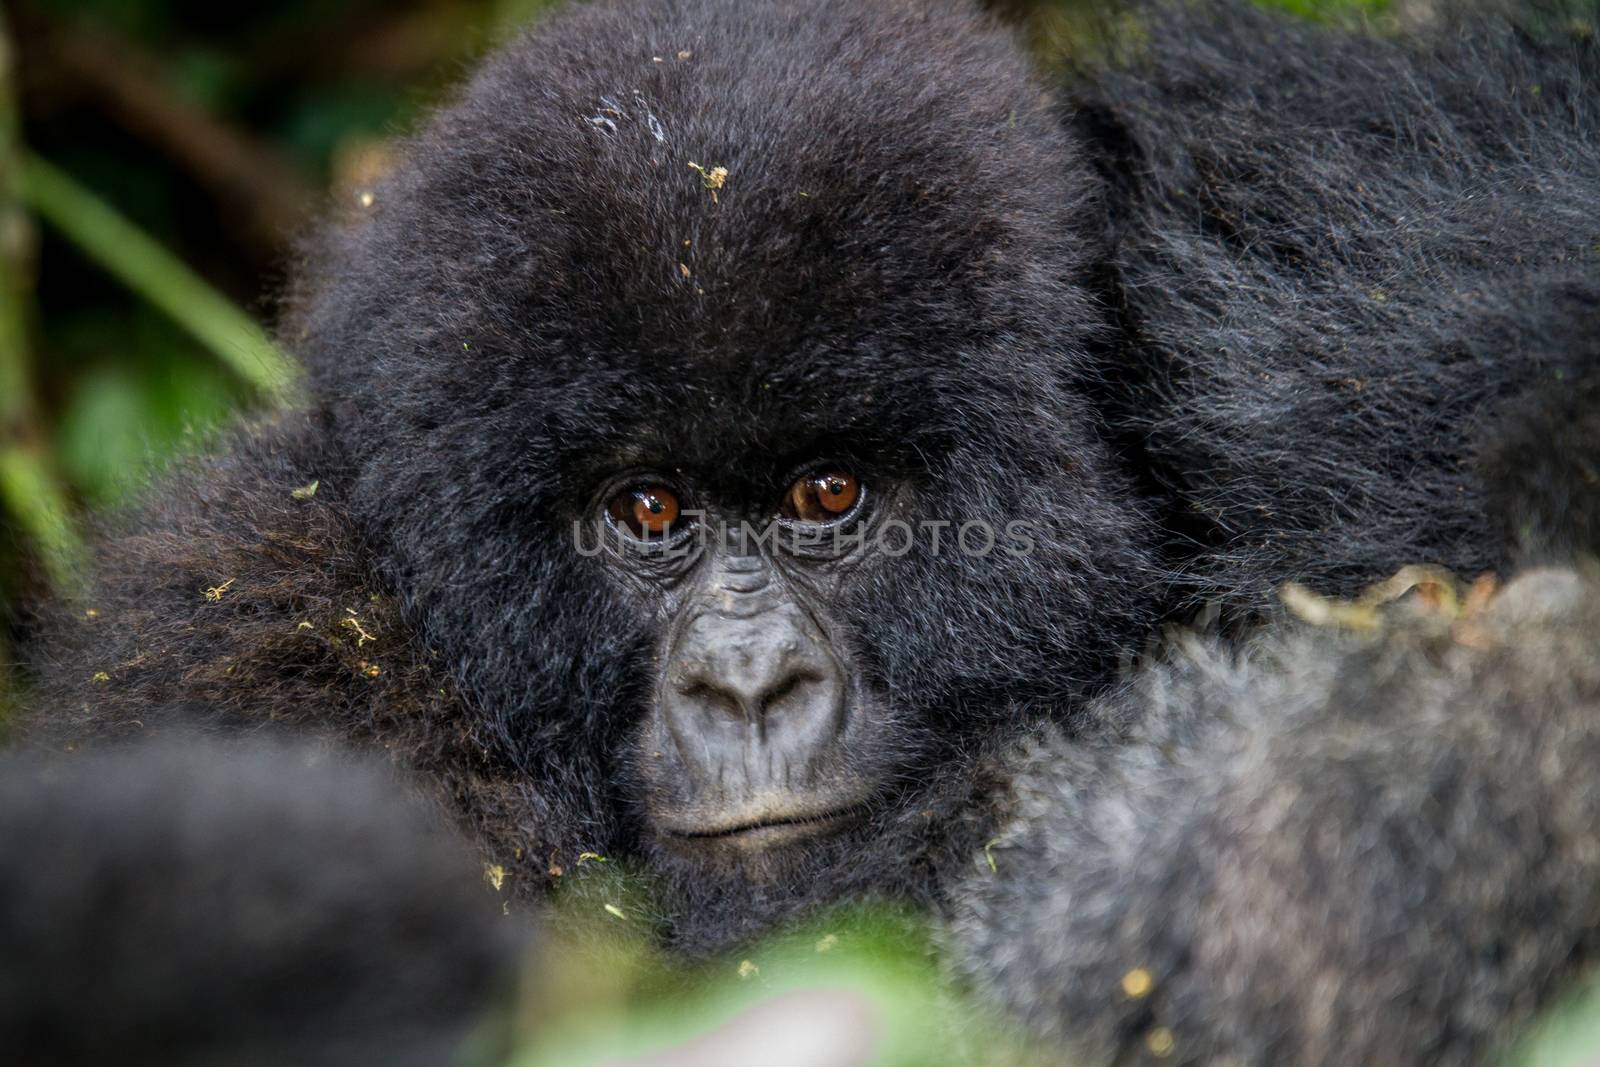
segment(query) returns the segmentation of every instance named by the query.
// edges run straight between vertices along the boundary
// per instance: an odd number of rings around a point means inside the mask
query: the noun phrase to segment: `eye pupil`
[[[782,511],[786,517],[812,523],[823,523],[833,521],[848,512],[859,498],[860,487],[856,478],[847,472],[838,470],[829,470],[807,475],[797,480],[785,495]]]
[[[668,532],[680,513],[679,501],[674,492],[661,485],[636,485],[624,489],[613,498],[607,509],[613,520],[638,538],[658,537]]]

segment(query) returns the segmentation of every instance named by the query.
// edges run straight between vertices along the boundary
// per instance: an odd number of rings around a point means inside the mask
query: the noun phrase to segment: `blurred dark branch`
[[[330,9],[317,25],[317,48],[307,50],[301,28],[290,32],[280,29],[265,36],[252,49],[251,64],[257,74],[299,83],[349,79],[352,75],[407,87],[439,75],[441,66],[466,59],[475,44],[489,43],[485,32],[492,20],[484,10],[485,0],[434,0],[420,4],[410,0],[404,3],[342,5],[344,10]]]
[[[4,22],[0,20],[0,518],[20,529],[58,589],[70,582],[79,558],[80,546],[72,526],[66,496],[45,453],[38,430],[30,362],[33,226],[19,199],[21,150],[10,37]]]
[[[248,237],[266,261],[277,257],[288,239],[304,225],[316,203],[316,194],[300,173],[272,149],[183,98],[166,83],[154,58],[132,43],[102,30],[48,20],[34,7],[25,8],[21,22],[29,47],[30,62],[46,64],[130,132],[165,153],[221,203],[248,223]]]
[[[16,196],[19,134],[10,42],[4,24],[0,22],[0,445],[17,437],[22,414],[31,408],[31,384],[28,372],[28,304],[32,286],[31,269],[34,240],[32,227]]]

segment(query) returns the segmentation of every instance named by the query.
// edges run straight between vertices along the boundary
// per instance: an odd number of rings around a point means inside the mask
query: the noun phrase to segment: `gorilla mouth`
[[[739,847],[760,848],[799,841],[836,832],[860,820],[865,815],[865,803],[856,804],[812,812],[787,813],[779,812],[741,821],[693,828],[666,828],[665,833],[678,840],[718,844],[725,843]]]

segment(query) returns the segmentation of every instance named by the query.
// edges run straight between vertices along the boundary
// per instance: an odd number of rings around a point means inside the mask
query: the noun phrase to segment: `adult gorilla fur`
[[[1038,741],[1015,760],[1010,827],[958,896],[956,937],[971,975],[1042,1033],[1072,1045],[1082,1063],[1461,1064],[1486,1062],[1521,1024],[1590,966],[1600,933],[1600,576],[1592,568],[1527,570],[1480,613],[1392,611],[1377,635],[1309,627],[1270,632],[1236,649],[1190,635],[1097,706],[1102,717],[1126,729],[1091,742],[1056,735]]]
[[[107,533],[94,592],[48,644],[42,661],[57,732],[81,741],[186,723],[295,726],[385,748],[426,782],[530,895],[588,851],[638,859],[663,881],[663,932],[687,952],[715,948],[822,901],[873,891],[940,903],[1009,804],[1000,753],[1043,727],[1068,768],[1128,730],[1123,698],[1091,699],[1162,622],[1208,601],[1247,621],[1288,578],[1347,595],[1407,562],[1432,561],[1469,574],[1504,563],[1506,541],[1591,548],[1594,439],[1549,406],[1600,364],[1600,111],[1593,8],[1520,24],[1496,17],[1444,21],[1403,41],[1303,24],[1228,4],[1147,10],[1137,47],[1044,93],[1004,34],[947,3],[682,2],[575,7],[498,54],[415,140],[368,210],[337,228],[309,255],[285,337],[309,370],[304,408],[240,434]],[[755,510],[799,459],[848,458],[904,520],[1032,522],[1033,553],[875,555],[861,563],[828,611],[888,727],[864,762],[892,770],[863,823],[774,870],[700,869],[658,847],[639,799],[650,756],[638,743],[663,624],[649,598],[572,545],[603,478],[637,464],[673,470]],[[1448,1029],[1423,1001],[1414,1016],[1356,977],[1372,959],[1329,955],[1326,983],[1289,953],[1276,963],[1295,984],[1277,1016],[1242,1004],[1262,983],[1156,986],[1215,1032],[1191,1047],[1305,1058],[1345,1003],[1319,991],[1346,988],[1394,1055],[1475,1056],[1478,1031]],[[1352,823],[1283,821],[1283,855],[1345,842],[1460,891],[1495,833],[1449,808],[1427,808],[1402,825],[1447,843],[1438,853],[1370,838],[1375,809],[1329,805]],[[1266,796],[1307,774],[1330,793],[1412,772],[1374,744],[1339,764],[1334,721],[1300,759],[1235,760],[1239,731],[1196,731],[1194,766],[1220,761],[1216,789]],[[1043,947],[999,981],[1037,1020],[1115,992],[1081,959]],[[1234,825],[1198,808],[1193,839],[1150,837],[1172,872],[1147,892],[1191,892],[1180,872],[1211,848],[1266,849],[1259,824]],[[1315,882],[1308,901],[1344,894],[1333,935],[1428,925],[1430,895],[1393,902]],[[1306,704],[1330,675],[1348,680],[1361,713],[1382,714],[1428,676],[1367,687],[1358,653],[1305,668]],[[1562,783],[1530,784],[1521,824],[1492,760],[1466,781],[1507,801],[1505,826],[1533,831],[1553,818]],[[1479,442],[1541,424],[1574,453],[1479,461]],[[1522,897],[1455,914],[1515,957]],[[1135,967],[1152,940],[1088,921],[1083,951]],[[1533,669],[1553,640],[1540,629],[1504,685],[1510,703],[1561,684]],[[1491,715],[1470,720],[1537,748],[1536,705]],[[1216,882],[1217,916],[1244,922],[1260,881]],[[1506,470],[1546,481],[1494,526],[1485,505],[1517,490]],[[1496,748],[1462,725],[1440,729],[1440,752],[1473,755]],[[1553,902],[1548,946],[1583,929],[1580,915]],[[1110,1050],[1123,1030],[1088,1013],[1085,1035]],[[1058,841],[1013,869],[1059,873]],[[1262,682],[1247,726],[1269,719],[1278,682]],[[1577,649],[1550,666],[1584,679]],[[1010,889],[1063,901],[1026,876]],[[1509,1003],[1482,1007],[1478,1021],[1513,1017]],[[1211,688],[1177,702],[1215,707]],[[1459,958],[1429,958],[1465,981]],[[1560,709],[1593,707],[1581,688]]]

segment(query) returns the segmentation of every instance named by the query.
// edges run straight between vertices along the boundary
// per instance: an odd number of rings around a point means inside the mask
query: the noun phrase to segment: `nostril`
[[[785,705],[796,704],[803,706],[825,680],[822,676],[812,671],[797,671],[789,674],[758,697],[758,713],[764,718],[780,713],[785,710]]]
[[[754,722],[805,710],[811,705],[830,702],[829,677],[814,668],[786,671],[776,680],[768,683],[753,675],[708,679],[700,673],[674,677],[671,682],[678,698],[675,702],[683,707]]]
[[[745,717],[743,703],[734,692],[698,679],[690,679],[677,682],[677,688],[687,706],[716,712],[735,718]]]

